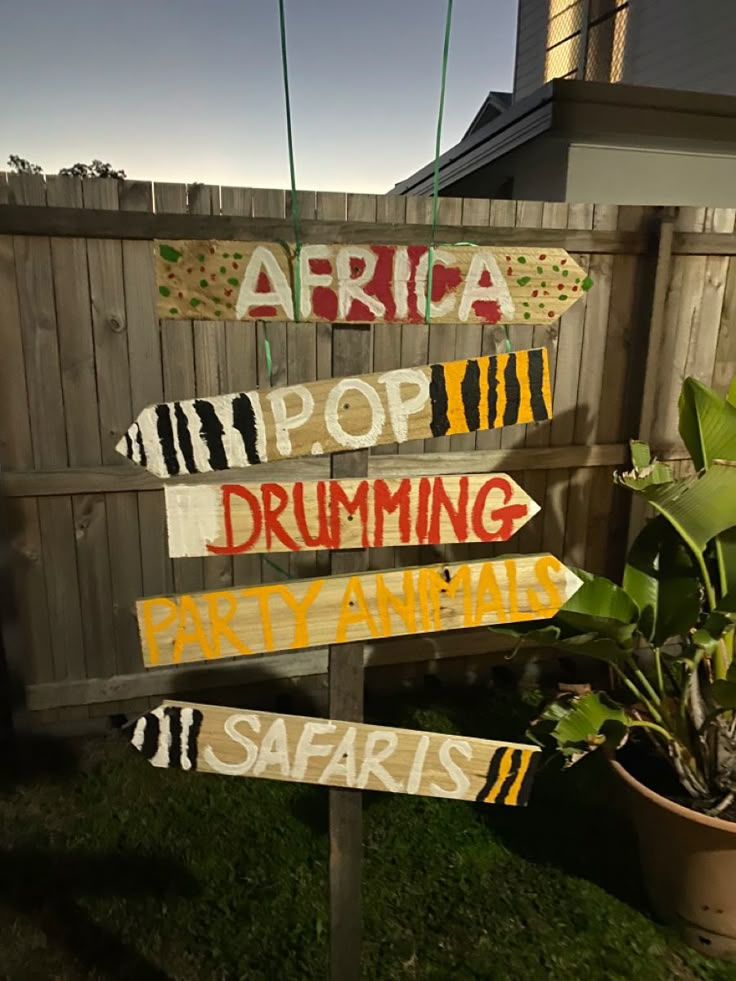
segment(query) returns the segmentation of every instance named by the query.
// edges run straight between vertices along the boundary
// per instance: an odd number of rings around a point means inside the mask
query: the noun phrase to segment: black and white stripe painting
[[[138,719],[132,731],[131,742],[154,766],[187,770],[196,770],[198,755],[198,740],[203,718],[203,713],[196,708],[160,707]]]

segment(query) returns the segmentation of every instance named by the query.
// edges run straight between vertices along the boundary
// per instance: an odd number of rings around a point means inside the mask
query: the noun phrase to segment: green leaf
[[[659,648],[670,637],[685,635],[697,622],[701,613],[702,590],[693,559],[674,529],[663,516],[659,515],[646,524],[631,546],[623,578],[623,587],[640,610],[639,630],[650,642]]]
[[[563,635],[568,634],[570,629],[577,634],[592,634],[614,640],[620,645],[629,642],[637,628],[639,617],[639,611],[633,600],[623,589],[604,577],[595,576],[582,570],[571,570],[583,580],[583,584],[558,612],[553,621],[563,626]]]
[[[732,405],[736,407],[736,377],[735,375],[731,382],[726,398],[727,402]]]
[[[630,722],[624,710],[617,706],[600,693],[590,693],[582,696],[565,695],[548,705],[537,721],[533,724],[532,731],[551,736],[556,742],[559,749],[569,762],[575,762],[590,751],[607,744],[617,749],[625,740]]]
[[[736,709],[736,683],[728,680],[721,679],[715,681],[711,687],[711,693],[714,699],[721,708]]]
[[[615,475],[616,482],[625,486],[634,491],[641,492],[652,485],[669,484],[674,480],[671,468],[668,464],[655,460],[651,461],[647,444],[639,443],[635,446],[633,440],[631,445],[632,455],[632,462],[634,467],[633,471]],[[642,467],[638,466],[637,461],[643,461],[646,457],[647,463]],[[646,455],[643,448],[646,447]]]
[[[679,402],[679,431],[698,471],[711,466],[715,460],[736,460],[736,406],[732,404],[694,378],[687,378],[683,384]]]
[[[631,439],[630,444],[632,463],[635,470],[641,470],[650,465],[651,459],[651,453],[649,445],[645,442]]]
[[[711,466],[701,475],[665,484],[649,486],[641,492],[643,497],[661,514],[669,521],[693,552],[702,553],[709,541],[725,530],[736,526],[736,466],[718,463]]]

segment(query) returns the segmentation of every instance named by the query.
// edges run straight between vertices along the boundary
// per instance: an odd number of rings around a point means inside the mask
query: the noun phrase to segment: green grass
[[[176,979],[180,981],[308,981],[327,977],[327,795],[324,789],[259,780],[235,779],[155,770],[117,736],[85,741],[75,747],[76,758],[55,772],[7,779],[0,798],[0,977],[6,979]],[[689,950],[647,915],[631,832],[616,806],[606,768],[592,760],[562,774],[554,763],[542,769],[528,809],[504,808],[386,794],[365,794],[364,978],[525,981],[569,978],[736,981],[736,967],[708,961]],[[435,692],[410,699],[385,699],[368,710],[370,720],[477,735],[519,738],[530,710],[515,696]]]

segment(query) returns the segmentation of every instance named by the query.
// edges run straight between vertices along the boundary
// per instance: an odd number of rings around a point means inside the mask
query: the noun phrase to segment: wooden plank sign
[[[392,479],[321,480],[290,483],[199,485],[166,485],[165,491],[169,554],[173,557],[224,555],[264,552],[294,552],[313,549],[353,549],[400,545],[506,541],[540,510],[538,505],[505,473]]]
[[[116,446],[118,452],[160,477],[234,469],[274,460],[364,449],[383,444],[497,428],[552,418],[548,352],[543,348],[458,361],[390,370],[374,374],[326,380],[262,391],[243,392],[155,405],[144,409]]]
[[[429,246],[304,244],[297,259],[293,244],[228,241],[155,241],[154,248],[159,317],[172,319],[312,321],[358,323],[425,323]],[[563,314],[593,284],[585,272],[564,250],[458,245],[442,245],[434,248],[430,320],[439,323],[547,323]],[[298,311],[294,301],[293,284],[299,282]]]
[[[140,599],[136,605],[144,662],[147,667],[308,648],[366,640],[551,618],[582,584],[580,579],[549,553],[462,563],[408,568],[358,575],[296,580],[246,588],[234,588],[168,597],[162,596]]]
[[[138,719],[132,730],[131,742],[154,766],[235,776],[255,777],[351,789],[370,790],[511,805],[526,805],[540,752],[535,746],[459,736],[297,716],[284,716],[260,711],[165,701],[156,709]]]

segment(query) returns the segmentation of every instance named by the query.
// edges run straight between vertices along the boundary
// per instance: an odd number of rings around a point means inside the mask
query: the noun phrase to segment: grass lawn
[[[117,735],[84,741],[55,751],[56,765],[50,774],[40,749],[32,759],[40,772],[5,778],[0,805],[1,856],[0,977],[17,981],[40,979],[175,979],[179,981],[306,981],[327,978],[327,794],[325,789],[266,781],[188,774],[153,769]],[[708,961],[688,949],[647,915],[630,829],[615,805],[614,787],[604,766],[594,759],[562,774],[554,762],[541,770],[527,810],[385,794],[365,794],[365,862],[364,867],[365,979],[399,979],[525,979],[619,979],[736,981],[736,967]],[[514,695],[440,690],[368,704],[367,717],[371,721],[478,735],[519,738],[532,709]]]

